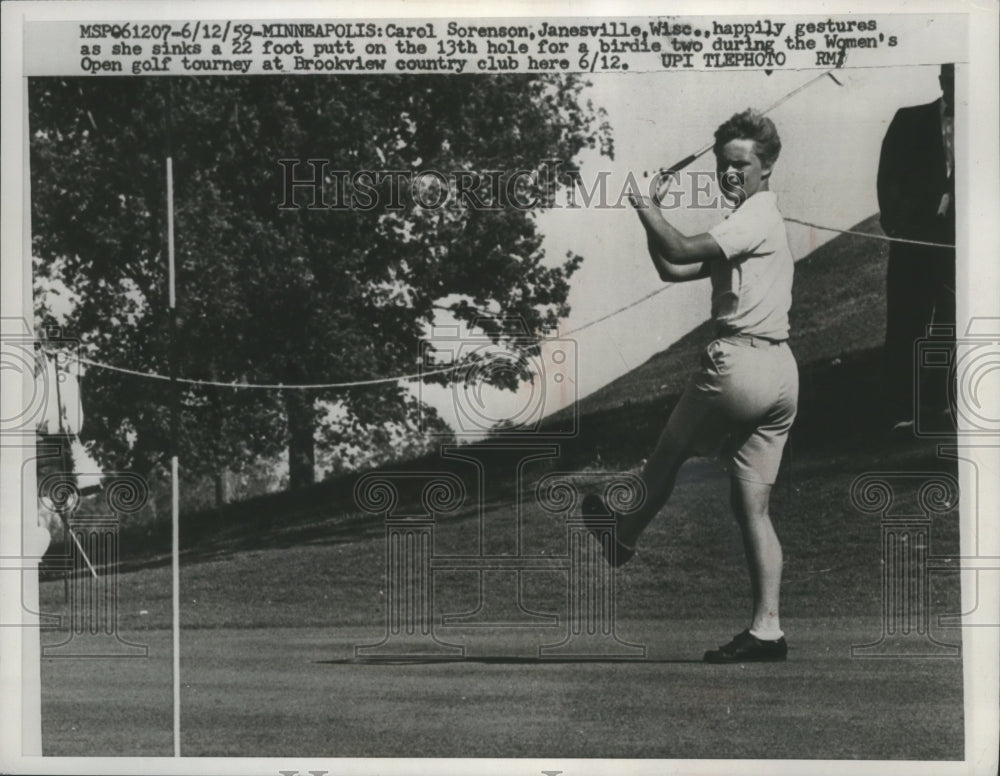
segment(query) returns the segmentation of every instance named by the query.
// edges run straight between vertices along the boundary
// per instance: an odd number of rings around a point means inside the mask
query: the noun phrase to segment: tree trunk
[[[289,477],[289,488],[294,489],[310,485],[315,482],[315,460],[314,437],[316,419],[315,400],[303,391],[287,391],[285,400],[289,435],[288,449]]]
[[[215,472],[214,478],[215,492],[215,505],[217,509],[221,509],[229,500],[230,496],[229,489],[229,472],[224,469],[220,469]]]

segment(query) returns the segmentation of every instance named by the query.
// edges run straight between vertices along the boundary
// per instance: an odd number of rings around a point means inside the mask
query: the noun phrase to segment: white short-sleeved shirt
[[[789,334],[788,313],[791,304],[794,263],[788,244],[784,221],[778,209],[776,195],[769,191],[759,191],[708,232],[720,247],[727,259],[711,261],[712,303],[712,317],[719,323],[720,335],[747,334],[775,340],[786,340]]]

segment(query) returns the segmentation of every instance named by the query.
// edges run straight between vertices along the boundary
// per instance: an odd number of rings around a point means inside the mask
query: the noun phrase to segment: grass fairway
[[[935,466],[933,451],[913,443],[876,462],[873,455],[812,454],[797,463],[793,483],[777,489],[773,512],[786,550],[785,619],[791,654],[784,665],[707,666],[700,655],[744,627],[748,603],[746,573],[735,527],[725,510],[724,477],[706,461],[689,463],[674,502],[649,530],[640,557],[619,571],[618,637],[648,648],[645,661],[537,660],[537,644],[557,642],[565,628],[564,577],[554,572],[525,573],[525,605],[560,615],[558,627],[514,629],[438,628],[439,639],[466,645],[468,658],[459,662],[365,663],[354,659],[353,647],[378,641],[384,631],[381,532],[359,530],[359,535],[228,554],[184,565],[182,576],[182,725],[185,756],[548,757],[961,759],[964,748],[961,659],[852,659],[850,647],[877,641],[881,633],[880,538],[878,521],[854,511],[847,498],[849,482],[868,465],[917,471]],[[120,577],[122,636],[149,646],[148,659],[43,660],[43,729],[46,755],[169,755],[171,751],[169,569],[154,564]],[[435,588],[438,611],[466,611],[477,602],[472,572],[439,574]],[[939,574],[932,582],[934,615],[958,610],[957,574]],[[952,514],[933,527],[933,552],[948,553],[957,548],[957,518]],[[477,528],[469,515],[441,528],[442,552],[461,545]],[[527,509],[533,544],[558,543],[560,526]],[[60,610],[61,583],[43,584],[43,609]],[[934,628],[937,639],[957,644],[959,631]],[[500,517],[514,505],[497,505],[487,516]],[[47,644],[63,638],[54,631],[42,637]]]
[[[698,662],[699,651],[731,626],[722,620],[621,622],[619,631],[650,646],[643,662],[549,662],[530,659],[473,657],[458,663],[359,664],[352,661],[353,647],[372,635],[354,628],[206,629],[184,635],[183,751],[186,756],[435,757],[500,757],[961,759],[962,749],[961,661],[851,660],[849,645],[868,640],[879,624],[868,619],[816,618],[795,623],[795,642],[786,664],[711,666]],[[95,754],[170,755],[171,749],[169,632],[149,632],[151,658],[140,666],[81,672],[69,661],[45,661],[45,684],[60,686],[58,697],[45,693],[47,755]]]
[[[473,570],[441,570],[434,572],[434,614],[438,639],[466,646],[464,661],[358,662],[353,648],[378,641],[385,631],[385,531],[381,520],[359,516],[334,495],[351,494],[352,482],[322,484],[308,493],[283,494],[227,509],[220,516],[185,516],[182,525],[182,754],[191,756],[896,759],[958,760],[964,757],[962,659],[852,657],[851,647],[877,642],[883,632],[882,533],[878,515],[860,513],[850,500],[851,482],[866,472],[955,473],[955,461],[938,458],[933,441],[887,435],[878,399],[885,252],[881,246],[847,235],[825,245],[797,266],[792,345],[803,371],[800,410],[788,457],[772,496],[772,515],[785,551],[781,620],[791,646],[786,664],[707,666],[700,656],[747,626],[750,586],[737,527],[729,513],[727,479],[713,463],[696,459],[683,468],[673,500],[645,534],[637,558],[616,573],[618,637],[646,648],[645,659],[625,661],[538,660],[538,645],[560,641],[569,620],[564,570],[523,572],[522,604],[557,618],[556,625],[498,629],[442,627],[442,615],[476,609],[480,580]],[[171,755],[170,551],[161,530],[144,543],[123,531],[118,618],[123,638],[149,646],[147,659],[48,659],[42,661],[43,746],[46,755]],[[563,446],[557,468],[637,470],[694,363],[698,345],[710,339],[702,329],[580,403],[580,435]],[[509,488],[485,505],[483,523],[512,525],[520,513],[523,555],[565,554],[565,522],[537,506],[531,490]],[[481,526],[476,508],[437,519],[433,552],[442,556],[475,552]],[[931,572],[926,606],[932,635],[941,642],[959,644],[961,632],[937,627],[937,616],[960,610],[958,573]],[[958,555],[958,513],[933,516],[929,552],[936,556]],[[65,615],[61,580],[50,579],[41,588],[42,611]],[[526,465],[525,483],[544,475],[552,462]],[[48,631],[42,643],[61,642],[66,632]]]

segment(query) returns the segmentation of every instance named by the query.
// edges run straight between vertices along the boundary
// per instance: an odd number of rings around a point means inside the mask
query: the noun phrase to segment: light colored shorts
[[[797,411],[798,393],[798,371],[796,362],[788,345],[746,335],[733,335],[710,342],[701,357],[701,368],[684,392],[669,419],[664,433],[672,443],[702,455],[720,455],[733,477],[771,485],[776,480],[785,444]]]

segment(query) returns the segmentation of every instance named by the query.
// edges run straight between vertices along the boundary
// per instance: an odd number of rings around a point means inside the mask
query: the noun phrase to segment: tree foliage
[[[179,376],[216,381],[283,384],[348,382],[414,372],[421,340],[444,307],[458,320],[472,323],[486,309],[502,314],[482,324],[490,338],[523,337],[523,329],[508,331],[504,322],[514,315],[535,337],[565,316],[568,281],[582,257],[547,263],[533,213],[546,204],[546,192],[522,175],[523,198],[539,197],[535,207],[421,207],[404,183],[393,204],[390,179],[376,184],[376,206],[309,208],[310,192],[296,190],[297,208],[282,208],[285,160],[328,159],[328,171],[501,171],[501,178],[560,159],[568,165],[585,146],[611,154],[610,133],[599,112],[583,99],[584,83],[572,76],[415,76],[33,79],[29,85],[34,270],[42,288],[59,282],[76,296],[67,324],[89,358],[142,372],[169,373],[170,347],[166,249],[167,241],[166,155],[173,161],[177,280],[176,368]],[[182,386],[179,430],[171,430],[169,383],[91,368],[84,382],[88,438],[102,463],[148,470],[176,440],[187,467],[211,473],[289,448],[293,486],[310,480],[316,437],[359,445],[387,446],[392,427],[412,427],[417,404],[400,383],[346,390],[276,391]],[[51,300],[41,295],[37,312],[45,323],[52,314]],[[320,409],[330,402],[338,408],[336,424]],[[338,199],[333,176],[326,200]],[[309,165],[299,165],[297,178],[310,176]]]

